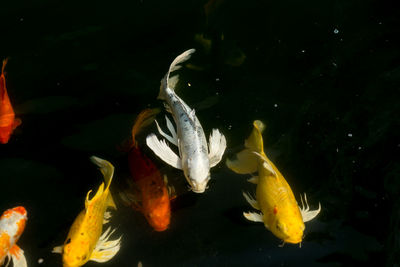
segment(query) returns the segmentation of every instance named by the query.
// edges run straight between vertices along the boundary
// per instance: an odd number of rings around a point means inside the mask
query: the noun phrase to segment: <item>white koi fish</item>
[[[158,98],[166,102],[166,108],[173,116],[177,128],[177,132],[168,117],[166,117],[167,126],[172,136],[163,132],[156,121],[157,127],[160,134],[173,144],[178,147],[179,152],[179,156],[166,144],[165,140],[160,141],[155,134],[150,134],[146,139],[147,144],[157,156],[170,165],[183,171],[186,179],[190,185],[193,192],[199,193],[203,193],[207,187],[207,184],[210,179],[210,168],[218,164],[222,157],[226,147],[226,138],[217,129],[213,129],[209,139],[209,146],[207,143],[203,129],[196,115],[194,109],[192,109],[174,92],[175,86],[178,81],[178,75],[170,76],[172,72],[181,68],[180,64],[189,59],[195,50],[190,49],[178,56],[171,64],[167,73],[161,82],[160,91]]]

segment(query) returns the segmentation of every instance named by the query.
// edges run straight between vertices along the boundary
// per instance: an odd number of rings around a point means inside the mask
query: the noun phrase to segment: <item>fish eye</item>
[[[65,245],[69,244],[71,242],[71,238],[68,238],[65,243]]]

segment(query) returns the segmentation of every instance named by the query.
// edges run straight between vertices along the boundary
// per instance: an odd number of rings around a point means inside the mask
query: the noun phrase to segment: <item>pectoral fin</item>
[[[299,207],[302,217],[304,223],[311,220],[317,216],[320,212],[321,210],[321,206],[319,202],[319,208],[316,210],[309,210],[309,206],[307,200],[306,194],[304,194],[304,203],[301,195],[300,195],[302,206],[303,207]]]
[[[257,201],[248,193],[242,192],[244,197],[249,204],[255,209],[260,210],[260,208]]]
[[[27,264],[26,259],[24,255],[24,251],[16,245],[14,245],[10,250],[10,254],[13,262],[13,266],[16,267],[27,267]]]
[[[218,129],[213,129],[212,133],[210,134],[209,141],[209,153],[208,158],[209,156],[210,167],[213,167],[219,163],[223,155],[226,148],[226,139],[224,135],[220,133]]]
[[[244,217],[248,220],[255,222],[263,222],[262,214],[261,213],[251,212],[243,212]]]
[[[177,168],[178,169],[182,169],[181,160],[171,149],[165,142],[165,140],[160,141],[154,134],[150,134],[146,139],[146,142],[150,149],[159,157],[164,161],[173,167]]]
[[[258,168],[258,160],[257,155],[255,155],[252,151],[248,149],[244,149],[236,155],[237,159],[233,160],[226,159],[226,166],[235,172],[241,174],[250,174],[256,172]]]
[[[12,126],[13,130],[15,129],[20,125],[21,125],[22,122],[21,119],[17,118],[14,119],[13,128]]]
[[[63,245],[59,245],[61,246],[57,246],[52,249],[52,253],[60,253],[61,254],[63,249]]]
[[[176,137],[172,136],[172,137],[167,134],[164,132],[163,132],[158,123],[156,119],[155,122],[158,130],[160,134],[168,140],[168,141],[177,146],[178,145],[178,141]]]
[[[108,241],[111,235],[113,234],[114,230],[111,231],[111,227],[109,227],[102,235],[99,239],[91,255],[90,260],[92,261],[101,262],[105,262],[109,260],[117,254],[120,248],[121,244],[121,237],[115,240]]]
[[[259,180],[259,176],[254,176],[249,179],[247,181],[254,184],[258,184]]]

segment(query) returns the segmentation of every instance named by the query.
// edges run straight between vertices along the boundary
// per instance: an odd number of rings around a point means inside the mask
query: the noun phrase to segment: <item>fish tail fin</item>
[[[3,60],[1,72],[0,79],[0,100],[3,100],[5,97],[6,92],[6,88],[5,73],[4,74],[5,67],[8,61],[8,58],[7,58]]]
[[[157,113],[158,114],[160,111],[159,107],[154,109],[146,109],[140,112],[140,113],[136,118],[134,125],[132,128],[132,146],[136,146],[136,141],[135,136],[139,133],[141,129],[147,126],[153,122]]]
[[[178,75],[170,76],[171,73],[181,68],[181,64],[189,59],[190,59],[191,55],[195,52],[195,49],[189,49],[177,56],[172,63],[171,63],[168,71],[164,77],[161,81],[160,90],[158,97],[158,99],[164,100],[166,99],[165,92],[166,88],[170,88],[171,90],[175,90],[176,85],[178,81],[179,76]]]
[[[13,266],[16,267],[27,267],[27,264],[26,259],[24,255],[24,251],[19,247],[16,245],[14,245],[10,250],[9,252],[13,262]]]
[[[249,137],[245,141],[245,149],[238,153],[235,160],[231,160],[227,159],[226,162],[227,167],[239,174],[250,174],[256,172],[258,168],[258,162],[259,156],[256,154],[264,155],[263,145],[262,132],[265,128],[265,125],[261,121],[257,120],[252,123],[254,127]],[[253,153],[257,151],[257,154]]]
[[[255,120],[253,123],[253,128],[252,132],[249,137],[245,140],[245,147],[251,150],[260,154],[264,154],[263,143],[262,132],[263,132],[265,128],[265,124],[259,120]]]
[[[5,66],[6,66],[8,62],[8,58],[5,58],[2,63],[2,65],[1,74],[4,75]]]
[[[95,156],[90,157],[91,161],[99,167],[102,174],[103,174],[105,182],[106,190],[108,189],[112,181],[113,176],[114,172],[114,167],[111,163],[106,160],[99,158]]]

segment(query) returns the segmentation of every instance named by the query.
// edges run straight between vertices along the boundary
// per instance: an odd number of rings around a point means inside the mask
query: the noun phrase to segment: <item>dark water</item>
[[[107,159],[116,166],[113,194],[117,194],[128,177],[126,155],[116,148],[129,137],[130,129],[137,114],[146,107],[162,107],[156,99],[160,80],[174,57],[188,48],[198,48],[189,68],[182,70],[179,94],[196,112],[207,135],[214,128],[219,128],[227,137],[228,146],[223,161],[241,149],[255,119],[263,120],[267,126],[264,136],[266,152],[285,176],[296,196],[306,191],[312,208],[321,202],[323,211],[316,219],[306,224],[306,236],[301,248],[296,245],[278,246],[281,242],[260,224],[251,223],[242,218],[242,212],[251,209],[242,196],[241,190],[254,192],[255,186],[246,182],[247,176],[234,174],[222,163],[213,168],[210,188],[203,194],[184,193],[175,201],[170,229],[161,233],[153,231],[141,214],[121,205],[113,215],[112,224],[123,237],[121,250],[113,259],[102,266],[136,266],[140,260],[146,266],[362,266],[367,264],[396,266],[400,263],[399,139],[400,15],[391,1],[213,1],[205,13],[205,1],[44,1],[1,2],[0,58],[10,57],[7,72],[8,91],[16,113],[23,120],[8,144],[0,146],[0,211],[19,205],[25,206],[29,214],[28,224],[19,242],[25,253],[29,266],[61,266],[61,255],[50,253],[52,248],[64,241],[70,225],[83,206],[86,193],[100,184],[102,176],[88,158],[93,155]],[[185,187],[183,175],[162,163],[149,150],[145,150],[168,175],[172,184]],[[143,145],[143,137],[156,129],[151,127],[138,138]],[[200,34],[210,41],[201,41]],[[86,266],[101,266],[90,262]]]

